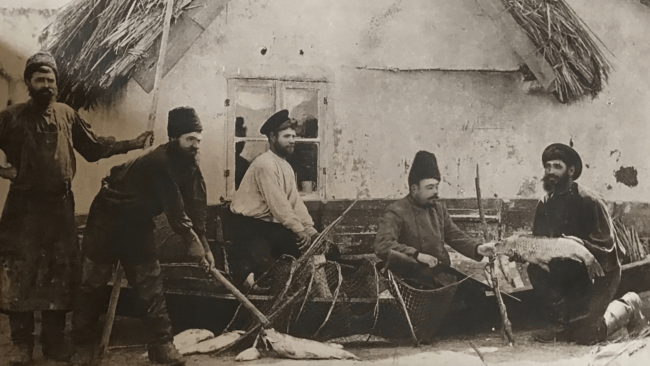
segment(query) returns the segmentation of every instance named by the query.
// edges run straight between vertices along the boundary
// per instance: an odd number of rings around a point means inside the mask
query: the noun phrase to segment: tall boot
[[[66,311],[60,311],[42,311],[42,326],[41,337],[42,351],[45,358],[56,361],[63,362],[68,362],[74,353],[74,348],[65,340],[64,333],[66,322]]]
[[[139,301],[146,311],[143,321],[150,338],[148,348],[148,355],[151,362],[160,364],[173,365],[181,365],[185,364],[185,360],[178,352],[173,344],[173,340],[171,324],[167,311],[162,282],[160,266],[158,260],[153,262],[137,264],[128,263],[124,263],[124,269],[128,280],[135,290]]]
[[[21,366],[28,365],[32,360],[34,344],[34,316],[33,312],[12,312],[8,313],[10,324],[11,336],[14,347],[14,351],[10,358],[9,365],[12,366]]]
[[[566,301],[563,299],[549,304],[545,307],[546,313],[552,324],[546,328],[535,332],[532,335],[534,340],[542,343],[561,342],[567,342],[570,338],[570,330],[567,324],[568,312]]]

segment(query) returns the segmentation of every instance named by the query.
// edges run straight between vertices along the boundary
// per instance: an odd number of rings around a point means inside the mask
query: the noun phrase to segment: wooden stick
[[[166,55],[173,10],[174,0],[167,0],[165,10],[163,28],[163,32],[161,40],[159,54],[154,81],[153,96],[153,100],[148,118],[147,131],[154,131],[157,107],[159,98],[159,89],[164,69],[164,62]],[[153,143],[153,135],[148,144],[145,144],[145,147],[150,147]]]
[[[495,258],[494,256],[489,259],[489,263],[487,266],[492,284],[492,288],[499,307],[502,323],[502,332],[504,337],[508,343],[509,346],[513,346],[515,342],[510,321],[509,320],[505,304],[501,296],[501,291],[500,291],[497,277],[495,273]],[[489,236],[487,224],[485,219],[481,197],[480,182],[479,167],[477,163],[475,181],[478,204],[479,214],[481,221],[485,241],[489,240]]]
[[[266,328],[271,324],[264,314],[259,311],[248,299],[217,270],[215,268],[211,268],[209,273],[225,286],[237,299],[246,309],[250,311],[253,316],[255,317],[262,327]]]
[[[112,279],[113,283],[113,286],[106,315],[105,322],[97,354],[99,359],[101,359],[108,347],[115,317],[116,310],[119,298],[121,288],[123,273],[121,263],[118,262]]]

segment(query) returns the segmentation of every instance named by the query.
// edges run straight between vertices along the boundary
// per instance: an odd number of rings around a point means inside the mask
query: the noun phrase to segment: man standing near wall
[[[112,168],[90,209],[83,242],[84,257],[82,282],[73,315],[73,337],[80,350],[74,361],[83,364],[91,362],[97,339],[92,332],[102,310],[102,290],[110,280],[114,264],[120,259],[129,283],[134,289],[145,311],[144,324],[150,337],[148,352],[150,362],[163,364],[182,365],[184,361],[173,345],[171,324],[167,312],[162,284],[161,271],[154,239],[154,218],[164,212],[172,229],[183,238],[192,260],[210,266],[214,266],[214,260],[205,235],[207,200],[205,184],[197,160],[202,126],[193,108],[180,107],[170,111],[168,117],[168,133],[170,141],[124,164]]]
[[[412,281],[426,288],[433,289],[448,285],[459,280],[445,270],[451,265],[450,256],[444,246],[445,242],[466,257],[479,261],[485,256],[494,256],[494,242],[482,244],[480,240],[471,237],[461,231],[453,222],[445,206],[438,199],[438,187],[441,177],[435,155],[426,151],[419,151],[415,157],[408,178],[409,194],[389,206],[380,221],[375,241],[375,252],[384,263],[399,276]]]
[[[314,228],[314,223],[297,189],[295,174],[291,166],[285,159],[294,152],[296,134],[294,121],[290,119],[288,110],[282,110],[270,117],[261,127],[260,133],[267,136],[270,150],[256,158],[250,166],[232,200],[231,211],[235,214],[233,218],[234,228],[233,239],[238,247],[232,259],[241,262],[233,268],[233,279],[236,285],[241,285],[252,271],[257,279],[262,274],[270,269],[274,262],[285,253],[299,258],[302,249],[307,247],[317,232]]]
[[[592,253],[605,272],[605,276],[596,278],[591,283],[584,264],[571,260],[551,261],[548,272],[536,264],[528,264],[528,274],[532,285],[544,308],[546,314],[554,324],[549,328],[534,334],[534,338],[540,342],[563,341],[574,341],[585,344],[603,341],[614,331],[613,324],[606,322],[604,315],[618,288],[621,272],[615,241],[613,226],[605,201],[598,194],[575,182],[582,174],[582,162],[578,152],[566,145],[557,143],[549,145],[543,152],[542,161],[545,172],[543,184],[547,194],[537,205],[533,226],[533,236],[546,237],[561,246],[561,240],[573,240],[581,244]]]
[[[79,250],[74,213],[74,200],[70,185],[77,169],[73,148],[90,162],[142,148],[152,134],[147,131],[134,140],[122,141],[97,136],[79,114],[66,105],[56,102],[58,70],[54,59],[50,54],[39,52],[28,59],[23,76],[31,98],[28,102],[14,105],[0,112],[0,148],[6,154],[10,167],[0,169],[0,176],[12,181],[0,222],[0,309],[9,316],[12,337],[17,353],[12,361],[12,365],[22,365],[31,361],[34,342],[34,311],[42,311],[41,341],[45,358],[61,361],[67,361],[73,352],[63,341],[66,313],[71,307],[72,292],[78,278]]]

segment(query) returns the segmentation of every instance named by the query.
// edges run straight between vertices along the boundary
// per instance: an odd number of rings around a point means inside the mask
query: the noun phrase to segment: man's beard
[[[198,165],[200,157],[199,149],[191,147],[189,149],[181,148],[179,140],[175,140],[170,143],[173,152],[175,155],[188,163],[192,163]]]
[[[560,177],[555,176],[557,175],[551,174],[547,174],[542,178],[543,186],[544,190],[549,193],[554,192],[564,187],[568,184],[569,179],[569,175],[565,173]]]
[[[38,106],[49,106],[55,99],[58,93],[58,90],[56,86],[52,87],[43,87],[39,89],[36,89],[30,85],[28,85],[28,91],[30,96]]]
[[[287,157],[291,156],[294,152],[295,150],[295,145],[291,146],[290,145],[284,146],[283,147],[280,143],[276,143],[275,146],[275,151],[279,153],[282,157]]]

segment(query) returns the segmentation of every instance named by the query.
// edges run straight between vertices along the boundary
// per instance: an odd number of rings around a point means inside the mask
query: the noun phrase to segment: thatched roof
[[[44,31],[48,34],[43,48],[55,56],[60,70],[59,93],[59,100],[77,109],[82,107],[87,109],[96,105],[99,101],[112,96],[119,88],[123,87],[138,61],[143,57],[162,33],[165,0],[75,0],[63,9],[57,17],[56,21]],[[174,0],[173,22],[193,0]]]
[[[608,78],[611,65],[597,44],[604,45],[564,0],[501,0],[507,9],[538,49],[537,50],[555,70],[554,88],[553,92],[558,100],[563,103],[571,103],[588,96],[595,97],[602,89]],[[597,40],[593,41],[592,36]]]
[[[146,57],[151,60],[153,56],[146,53],[157,52],[157,43],[163,27],[164,0],[75,0],[60,13],[54,23],[46,29],[48,36],[44,48],[53,53],[60,67],[59,99],[77,109],[94,107],[99,101],[112,96],[133,75],[136,65]],[[559,102],[570,103],[588,96],[594,97],[601,91],[609,73],[610,65],[603,53],[592,38],[593,34],[564,0],[485,0],[506,8],[532,42],[545,61],[546,75],[544,84],[553,84],[553,90]],[[174,0],[174,16],[172,22],[197,3],[201,6],[210,6],[226,0]],[[147,89],[142,81],[144,73],[140,72],[136,80]]]

